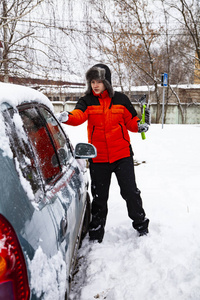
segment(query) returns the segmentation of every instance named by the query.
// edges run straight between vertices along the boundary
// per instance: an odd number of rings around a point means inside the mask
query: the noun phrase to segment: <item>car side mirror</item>
[[[75,147],[75,152],[74,150],[75,156],[75,158],[78,159],[86,159],[93,158],[97,156],[97,152],[95,146],[91,144],[87,143],[78,143]]]

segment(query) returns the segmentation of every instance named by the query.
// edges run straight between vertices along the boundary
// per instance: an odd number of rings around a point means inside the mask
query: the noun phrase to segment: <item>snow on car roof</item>
[[[44,104],[48,107],[53,111],[54,111],[53,105],[50,101],[45,95],[38,91],[29,87],[13,84],[0,82],[0,105],[4,102],[8,102],[11,106],[15,107],[20,104],[25,102],[29,102],[36,101]]]
[[[38,91],[28,87],[13,84],[0,82],[0,105],[6,102],[14,108],[21,104],[25,102],[33,102],[41,103],[45,105],[52,111],[54,111],[53,106],[53,105],[50,101],[45,95]],[[0,148],[3,152],[3,156],[7,156],[11,158],[13,157],[13,155],[9,145],[9,139],[6,133],[5,124],[3,116],[0,113],[0,137],[1,143]]]

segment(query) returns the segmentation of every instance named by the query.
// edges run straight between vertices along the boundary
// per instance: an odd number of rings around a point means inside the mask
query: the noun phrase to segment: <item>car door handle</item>
[[[85,169],[81,170],[81,171],[84,175],[87,171],[86,167]]]
[[[68,222],[66,217],[63,217],[61,221],[60,228],[60,232],[61,242],[63,241],[66,236],[68,226]]]

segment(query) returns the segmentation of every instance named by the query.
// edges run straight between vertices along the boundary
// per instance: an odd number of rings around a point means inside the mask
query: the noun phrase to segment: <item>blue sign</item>
[[[163,73],[163,86],[167,86],[168,84],[168,74],[167,73]]]

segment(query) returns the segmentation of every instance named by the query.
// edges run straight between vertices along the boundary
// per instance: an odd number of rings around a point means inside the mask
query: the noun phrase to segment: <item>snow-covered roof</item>
[[[52,104],[48,98],[42,93],[38,91],[31,88],[19,85],[7,83],[0,82],[0,104],[4,102],[8,102],[11,106],[15,107],[20,104],[26,102],[30,102],[34,101],[45,104],[48,107],[53,111],[54,111],[53,105]]]
[[[133,86],[129,87],[125,86],[124,89],[125,91],[138,92],[144,92],[153,91],[155,90],[155,86],[153,85],[148,85],[150,86],[144,85],[146,86]],[[200,84],[185,84],[173,85],[172,83],[171,87],[173,88],[184,89],[200,89]],[[121,91],[121,89],[122,88],[118,87],[113,88],[117,91]],[[158,84],[159,87],[161,87],[161,84]]]
[[[200,84],[182,84],[180,85],[176,86],[180,89],[200,89]]]
[[[133,86],[129,87],[125,86],[124,89],[124,91],[139,92],[148,92],[149,90],[152,91],[156,88],[153,86]],[[117,91],[121,91],[121,87],[114,87],[114,90]]]
[[[86,88],[85,86],[78,86],[74,84],[73,86],[53,86],[55,85],[49,86],[42,86],[41,85],[40,90],[43,91],[48,94],[61,94],[59,93],[66,94],[81,94],[85,92]]]

